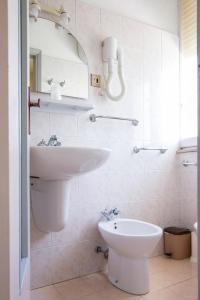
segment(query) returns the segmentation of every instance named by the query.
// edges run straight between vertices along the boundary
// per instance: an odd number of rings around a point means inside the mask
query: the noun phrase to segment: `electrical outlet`
[[[101,76],[96,74],[91,74],[91,86],[100,88],[101,86]]]

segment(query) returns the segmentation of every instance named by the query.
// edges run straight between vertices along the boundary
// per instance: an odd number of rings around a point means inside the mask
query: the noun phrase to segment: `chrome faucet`
[[[47,144],[47,146],[61,146],[61,142],[59,142],[56,135],[52,135],[49,140]]]
[[[116,208],[110,210],[104,209],[105,210],[101,211],[101,215],[108,221],[110,221],[117,217],[119,215],[120,211]]]
[[[61,142],[59,142],[56,135],[52,135],[47,143],[46,143],[44,139],[43,139],[36,145],[39,146],[61,146]]]
[[[44,139],[43,139],[36,145],[39,146],[46,146],[46,143]]]

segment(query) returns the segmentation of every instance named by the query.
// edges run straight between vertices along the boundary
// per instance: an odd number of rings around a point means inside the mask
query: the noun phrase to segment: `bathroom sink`
[[[104,164],[108,158],[111,152],[111,149],[101,148],[73,147],[69,147],[41,146],[35,146],[30,148],[30,173],[31,177],[35,177],[44,180],[69,180],[74,176],[83,174],[94,170],[98,168]]]

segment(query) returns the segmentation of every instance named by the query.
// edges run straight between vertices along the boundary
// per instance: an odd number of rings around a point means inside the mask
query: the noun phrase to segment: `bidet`
[[[149,292],[149,282],[148,259],[154,249],[161,238],[162,234],[162,229],[156,225],[133,219],[126,219],[118,218],[110,221],[99,222],[98,227],[103,238],[107,243],[109,247],[108,266],[108,279],[117,287],[129,293],[141,295]]]

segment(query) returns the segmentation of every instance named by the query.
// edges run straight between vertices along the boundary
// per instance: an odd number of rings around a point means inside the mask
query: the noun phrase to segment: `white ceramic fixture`
[[[68,180],[74,176],[89,172],[94,170],[103,165],[108,158],[110,154],[111,150],[103,148],[69,147],[60,147],[50,146],[46,147],[36,146],[30,148],[30,168],[31,176],[38,177],[42,180]]]
[[[148,258],[161,238],[162,234],[162,229],[155,225],[137,220],[133,219],[125,219],[120,218],[110,221],[101,222],[97,225],[102,236],[109,246],[108,269],[108,277],[112,284],[121,289],[129,293],[136,294],[145,294],[149,292]]]
[[[109,157],[111,150],[102,148],[65,147],[45,146],[36,146],[30,148],[30,174],[32,178],[31,181],[31,194],[33,218],[38,228],[42,231],[49,232],[53,231],[53,232],[61,230],[65,225],[67,218],[68,208],[67,210],[70,188],[70,184],[69,180],[74,177],[94,170],[103,165]]]

